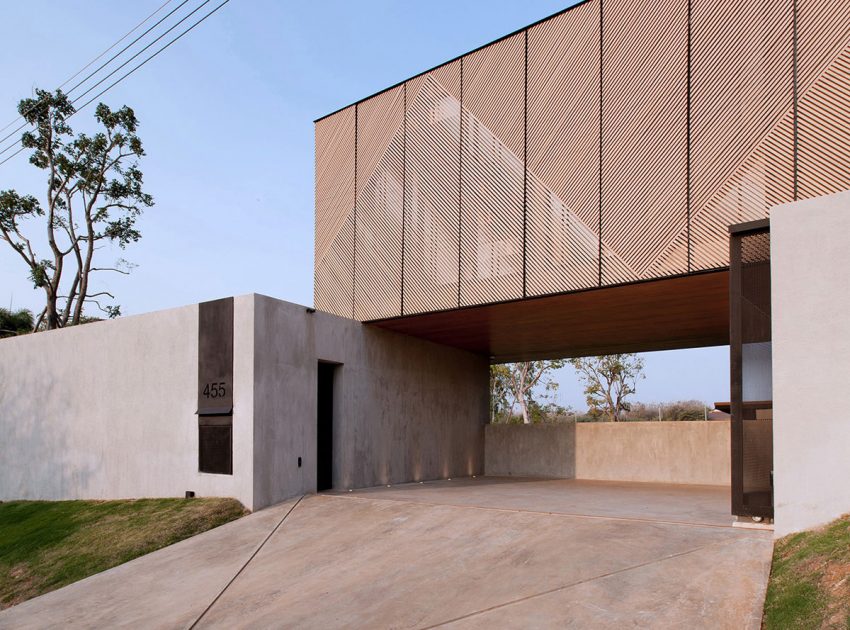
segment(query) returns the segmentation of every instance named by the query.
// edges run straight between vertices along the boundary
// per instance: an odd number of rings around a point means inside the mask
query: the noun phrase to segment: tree
[[[570,363],[578,372],[585,385],[584,391],[590,414],[598,416],[603,415],[609,420],[616,422],[621,420],[623,412],[628,411],[631,405],[625,399],[635,392],[636,381],[643,376],[644,361],[635,354],[616,354],[604,356],[570,359]]]
[[[492,406],[494,401],[498,401],[500,410],[506,410],[511,414],[517,404],[520,408],[524,424],[530,424],[532,420],[530,410],[535,402],[534,397],[534,389],[542,387],[545,395],[552,395],[559,388],[556,380],[547,377],[552,371],[564,366],[564,360],[550,360],[548,361],[536,361],[497,365],[491,366],[491,418],[497,417],[495,410]]]
[[[129,273],[131,266],[124,259],[106,267],[95,262],[95,254],[106,241],[123,248],[141,238],[135,224],[143,209],[153,205],[153,198],[142,190],[143,178],[137,162],[144,154],[141,141],[136,134],[138,122],[132,109],[126,106],[114,111],[101,102],[95,110],[95,119],[103,129],[92,136],[74,133],[67,121],[76,111],[67,96],[58,89],[55,94],[36,89],[36,97],[19,101],[18,112],[32,128],[22,135],[22,147],[33,150],[29,162],[47,173],[45,201],[10,190],[0,190],[0,239],[10,245],[26,265],[34,287],[44,291],[45,305],[33,323],[33,329],[53,329],[84,322],[84,306],[94,304],[109,317],[120,316],[120,305],[105,303],[105,298],[115,299],[109,291],[98,291],[92,287],[93,274],[100,272]],[[35,224],[33,228],[46,233],[47,258],[37,255],[31,232],[25,235],[24,223]]]
[[[497,364],[490,367],[490,419],[491,423],[496,421],[507,412],[510,412],[510,395],[511,391],[510,384],[510,370],[507,364]]]
[[[26,309],[21,309],[14,311],[4,308],[0,308],[0,338],[14,336],[27,333],[32,332],[34,325],[34,318],[32,313]]]

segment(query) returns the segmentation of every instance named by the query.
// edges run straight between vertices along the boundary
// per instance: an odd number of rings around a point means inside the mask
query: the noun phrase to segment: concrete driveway
[[[705,487],[575,481],[478,478],[417,484],[307,497],[268,509],[0,613],[0,627],[20,627],[281,628],[564,628],[680,627],[759,628],[772,547],[770,533],[730,528],[727,490]]]

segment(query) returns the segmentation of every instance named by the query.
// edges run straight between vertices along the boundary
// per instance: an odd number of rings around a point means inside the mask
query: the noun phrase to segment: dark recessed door
[[[333,486],[333,437],[334,381],[337,365],[328,363],[318,363],[317,413],[317,491],[330,490]]]

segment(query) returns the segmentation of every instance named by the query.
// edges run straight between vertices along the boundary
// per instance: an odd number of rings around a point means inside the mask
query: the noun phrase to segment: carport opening
[[[338,364],[323,362],[318,362],[317,414],[317,491],[330,490],[333,486],[333,436],[334,414],[334,385]]]
[[[687,486],[713,486],[730,491],[729,449],[730,415],[717,407],[729,405],[729,346],[711,347],[545,361],[492,365],[490,425],[485,432],[485,475],[494,476],[539,477],[627,483],[660,483]]]

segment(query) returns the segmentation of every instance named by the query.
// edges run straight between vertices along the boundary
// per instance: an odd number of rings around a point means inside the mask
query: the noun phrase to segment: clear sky
[[[128,104],[136,110],[147,155],[142,164],[147,188],[157,202],[140,221],[144,239],[124,252],[104,252],[109,258],[123,256],[138,265],[130,277],[110,277],[102,286],[115,292],[125,314],[140,313],[224,296],[256,292],[299,303],[313,304],[313,119],[564,8],[569,0],[376,0],[303,2],[260,0],[232,0],[216,14],[100,99],[113,107]],[[34,87],[55,88],[161,5],[165,0],[59,2],[55,0],[2,1],[5,54],[0,57],[0,127],[14,119],[17,100],[29,96]],[[728,349],[720,348],[649,355],[646,379],[639,385],[638,398],[648,401],[694,398],[710,401],[728,399]],[[0,305],[40,310],[40,294],[33,290],[22,264],[7,248],[0,248]],[[44,178],[22,155],[0,167],[0,187],[43,196]],[[583,407],[580,387],[569,372],[561,375],[563,402]],[[75,129],[91,130],[91,106],[71,120]]]

